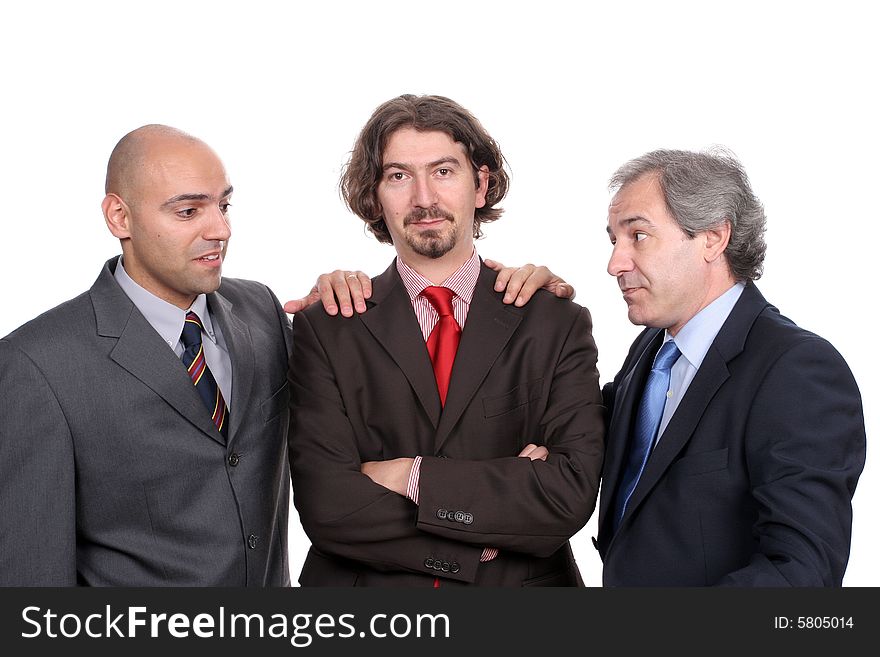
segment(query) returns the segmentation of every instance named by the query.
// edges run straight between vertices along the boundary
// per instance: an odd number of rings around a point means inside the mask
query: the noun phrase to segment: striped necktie
[[[184,346],[184,351],[181,358],[204,404],[211,414],[212,421],[225,439],[228,434],[229,415],[225,401],[217,384],[207,365],[204,354],[202,339],[203,324],[196,313],[189,311],[186,317],[181,337],[181,341]]]

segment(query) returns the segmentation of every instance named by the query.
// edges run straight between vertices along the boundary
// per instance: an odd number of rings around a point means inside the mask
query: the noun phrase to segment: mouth
[[[407,223],[408,226],[414,226],[423,229],[434,229],[439,227],[451,220],[443,218],[428,218],[420,220],[414,220]]]
[[[222,255],[218,252],[214,252],[205,254],[194,259],[197,262],[205,264],[211,266],[219,266],[222,262]]]
[[[642,289],[641,287],[621,287],[621,293],[625,300],[629,301],[638,291]]]
[[[454,218],[452,214],[436,206],[429,208],[417,208],[412,210],[404,219],[404,226],[413,226],[424,229],[434,229],[440,227],[447,221],[453,224]]]

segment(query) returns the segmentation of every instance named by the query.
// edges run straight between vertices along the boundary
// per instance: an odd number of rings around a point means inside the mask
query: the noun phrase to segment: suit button
[[[460,565],[456,562],[452,562],[450,566],[450,571],[454,574],[459,572],[460,570]]]
[[[433,569],[436,571],[441,571],[442,569],[442,564],[441,560],[437,559],[433,561]]]
[[[447,513],[448,513],[446,509],[438,509],[437,513],[436,514],[438,518],[442,520],[447,518]]]
[[[231,467],[235,467],[239,464],[240,458],[238,454],[236,453],[232,453],[228,458],[228,462]]]
[[[248,545],[250,549],[256,549],[259,538],[259,537],[253,534],[251,534],[248,538]]]
[[[444,561],[442,562],[442,566],[441,568],[443,572],[449,572],[450,570],[451,565],[448,561]]]
[[[462,522],[467,525],[472,524],[473,522],[473,515],[470,513],[464,513],[463,516],[464,516]]]
[[[457,522],[464,522],[464,518],[465,514],[461,511],[456,511],[454,515],[454,520]]]
[[[429,557],[425,559],[424,566],[429,569],[433,569],[434,559],[430,557]]]

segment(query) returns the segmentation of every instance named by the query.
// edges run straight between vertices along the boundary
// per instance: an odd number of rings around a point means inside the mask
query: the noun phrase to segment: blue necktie
[[[663,344],[657,355],[647,380],[637,413],[634,433],[629,450],[627,464],[615,498],[614,517],[614,531],[618,527],[632,493],[642,473],[655,440],[664,409],[669,385],[671,368],[681,353],[672,339]]]

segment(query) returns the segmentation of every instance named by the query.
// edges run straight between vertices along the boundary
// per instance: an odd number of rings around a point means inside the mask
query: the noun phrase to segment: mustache
[[[641,281],[637,280],[633,277],[627,278],[620,276],[617,280],[619,288],[622,291],[629,288],[637,287],[641,287]]]
[[[435,219],[444,219],[450,221],[454,221],[454,218],[452,214],[435,206],[428,208],[417,208],[408,213],[404,219],[404,226],[424,220],[428,218]]]

